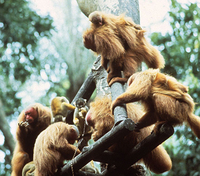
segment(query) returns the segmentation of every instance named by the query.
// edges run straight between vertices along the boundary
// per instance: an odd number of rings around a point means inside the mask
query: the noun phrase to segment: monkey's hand
[[[152,132],[156,134],[160,133],[160,129],[162,125],[166,123],[166,121],[161,121],[156,123]]]
[[[25,122],[23,121],[22,121],[19,123],[18,124],[20,128],[25,128],[29,126],[29,124],[26,120]]]
[[[25,121],[26,122],[23,121],[19,123],[18,124],[18,125],[22,135],[23,135],[27,134],[29,125],[29,123]]]
[[[128,79],[126,78],[119,77],[115,77],[111,79],[108,83],[109,87],[110,86],[114,83],[116,82],[120,82],[121,84],[125,84],[126,83]]]
[[[118,99],[114,100],[111,104],[111,111],[113,115],[114,113],[114,111],[115,107],[119,105],[120,103],[119,104]]]
[[[140,128],[140,123],[135,123],[135,127],[134,131],[136,132],[140,132],[141,126]]]
[[[94,131],[92,135],[92,139],[95,141],[97,141],[100,137],[104,136],[100,133],[98,133],[100,132],[94,129]]]

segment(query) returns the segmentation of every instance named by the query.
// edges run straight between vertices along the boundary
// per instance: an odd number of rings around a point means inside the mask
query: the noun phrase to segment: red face
[[[91,110],[89,110],[86,115],[85,120],[87,125],[94,127],[94,124],[92,118],[92,114]]]
[[[26,121],[30,124],[32,124],[35,120],[36,118],[37,120],[38,115],[37,111],[32,107],[31,107],[27,109],[26,109],[25,113]]]

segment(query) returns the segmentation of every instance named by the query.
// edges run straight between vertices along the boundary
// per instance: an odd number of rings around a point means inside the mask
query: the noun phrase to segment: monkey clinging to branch
[[[137,122],[136,127],[137,130],[151,125],[156,123],[154,130],[156,132],[158,127],[163,123],[167,122],[174,126],[180,125],[185,121],[189,125],[196,136],[200,139],[200,117],[193,115],[194,108],[194,104],[193,100],[189,94],[187,93],[188,89],[183,85],[179,83],[176,79],[168,75],[160,73],[158,69],[149,69],[143,72],[139,72],[134,74],[129,78],[128,83],[129,86],[125,92],[119,96],[113,101],[111,106],[112,110],[117,106],[123,103],[135,102],[141,100],[146,110],[146,114]]]
[[[90,109],[87,114],[86,117],[86,122],[94,128],[93,134],[91,135],[95,142],[113,128],[114,124],[114,115],[112,115],[111,110],[111,105],[112,101],[110,96],[105,96],[101,97],[96,97],[94,101],[90,103]],[[153,172],[159,174],[170,170],[172,166],[172,163],[170,158],[168,154],[161,144],[145,156],[143,158],[141,161]],[[152,130],[152,126],[140,130],[140,132],[137,132],[133,131],[126,135],[123,139],[109,147],[109,151],[122,154],[123,155],[127,155],[129,151],[148,136],[149,136]],[[138,122],[142,115],[144,114],[139,105],[133,103],[129,103],[126,107],[127,107],[127,114],[128,118],[129,118],[135,122]]]
[[[153,47],[144,37],[145,30],[142,30],[142,28],[131,20],[131,18],[124,17],[124,15],[116,16],[97,11],[95,11],[89,15],[89,19],[91,22],[91,27],[83,33],[83,39],[85,47],[92,50],[98,54],[101,54],[101,63],[103,67],[107,70],[108,74],[107,80],[110,86],[114,82],[118,81],[123,83],[127,81],[130,76],[137,71],[138,68],[141,64],[141,62],[145,62],[149,68],[163,68],[165,63],[163,57],[158,50]],[[121,75],[118,74],[119,70],[123,72],[124,78],[121,78]],[[109,61],[109,67],[107,65]]]

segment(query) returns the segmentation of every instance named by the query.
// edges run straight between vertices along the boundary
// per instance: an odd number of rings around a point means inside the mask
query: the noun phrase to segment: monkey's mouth
[[[26,119],[26,122],[29,124],[33,123],[35,121],[32,119]]]
[[[74,144],[76,140],[77,139],[71,139],[67,141],[71,144]]]

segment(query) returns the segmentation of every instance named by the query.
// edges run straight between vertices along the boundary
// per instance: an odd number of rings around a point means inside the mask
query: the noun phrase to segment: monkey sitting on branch
[[[39,103],[35,103],[31,105],[30,105],[21,112],[18,118],[18,122],[16,132],[16,144],[12,160],[12,171],[11,176],[21,176],[23,167],[29,162],[32,161],[33,157],[33,150],[35,141],[38,135],[50,125],[52,116],[50,108],[46,107]]]
[[[149,68],[158,68],[160,69],[164,67],[165,62],[163,57],[158,50],[151,45],[144,37],[145,30],[144,30],[138,25],[133,22],[131,18],[125,17],[124,15],[116,16],[111,14],[107,14],[99,11],[95,11],[89,15],[89,19],[91,22],[91,27],[83,33],[83,41],[86,48],[90,49],[98,54],[101,54],[101,65],[107,70],[108,74],[107,81],[110,86],[112,83],[117,81],[122,83],[126,82],[131,75],[136,72],[141,63],[145,62]],[[122,78],[118,70],[123,71],[124,78]]]
[[[35,176],[53,176],[58,169],[63,166],[63,161],[72,159],[72,158],[80,153],[79,149],[73,145],[79,134],[77,127],[74,125],[70,125],[63,122],[58,122],[51,125],[42,132],[40,134],[37,138],[35,143],[34,150],[34,155],[33,160],[35,164]]]
[[[94,129],[92,136],[95,142],[113,128],[114,124],[114,115],[112,115],[111,109],[111,105],[112,101],[110,96],[105,96],[103,97],[96,97],[95,101],[91,103],[90,104],[90,109],[87,114],[86,117],[86,121],[88,124],[94,128]],[[170,170],[172,166],[172,163],[170,158],[168,154],[161,144],[153,150],[148,154],[141,159],[147,167],[149,169],[153,172],[159,174]],[[142,129],[138,132],[133,131],[131,132],[120,141],[115,144],[112,145],[109,149],[109,151],[117,153],[119,153],[125,156],[129,151],[148,136],[151,134],[152,128],[153,127],[149,127]],[[127,103],[127,114],[130,119],[137,123],[144,113],[141,109],[141,106],[133,103],[129,103],[128,105]]]
[[[141,100],[145,108],[146,112],[142,118],[136,123],[136,130],[139,130],[143,128],[151,125],[155,123],[154,132],[157,132],[158,129],[163,123],[168,122],[173,126],[180,125],[185,121],[189,125],[195,135],[200,139],[200,118],[193,114],[194,108],[194,103],[192,98],[187,92],[188,88],[177,81],[174,77],[161,73],[160,73],[158,69],[148,69],[148,70],[141,72],[136,73],[131,76],[128,81],[129,86],[125,92],[116,98],[112,103],[111,108],[113,112],[115,107],[124,103],[128,103],[137,101]]]

